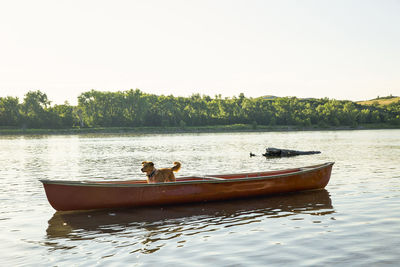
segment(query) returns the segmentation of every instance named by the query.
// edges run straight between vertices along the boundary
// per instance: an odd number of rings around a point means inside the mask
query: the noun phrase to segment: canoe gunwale
[[[261,172],[242,173],[230,174],[217,175],[195,176],[179,177],[176,182],[158,183],[154,183],[150,184],[146,183],[137,183],[139,184],[131,183],[123,183],[108,181],[106,183],[99,181],[80,181],[62,180],[58,180],[40,179],[39,181],[44,185],[48,184],[69,186],[100,187],[160,187],[169,186],[188,185],[192,184],[215,183],[219,184],[222,183],[228,183],[250,181],[265,180],[281,178],[290,176],[294,176],[308,173],[318,171],[319,169],[323,169],[330,166],[334,164],[334,162],[328,162],[317,165],[295,168],[289,169],[285,169],[286,171],[295,170],[299,170],[294,172],[261,176],[251,177],[237,178],[225,179],[220,176],[241,175],[253,175]],[[184,179],[189,178],[199,179],[200,180],[183,181],[178,179]],[[208,179],[209,177],[215,178],[217,179]],[[143,181],[141,180],[130,180],[133,181]],[[122,182],[130,182],[128,180]]]

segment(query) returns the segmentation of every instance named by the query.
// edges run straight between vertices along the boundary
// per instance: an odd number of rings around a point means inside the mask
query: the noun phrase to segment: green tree
[[[0,97],[0,126],[16,126],[19,124],[20,120],[20,113],[19,111],[20,107],[19,100],[17,97],[13,97],[7,96],[9,97]]]
[[[74,126],[74,121],[75,121],[73,112],[74,108],[68,104],[68,102],[63,103],[65,104],[60,105],[56,105],[53,107],[51,107],[48,109],[50,121],[46,124],[52,127],[50,128],[70,128]]]
[[[21,107],[22,115],[23,126],[35,128],[42,128],[49,127],[48,123],[49,121],[49,114],[47,110],[50,104],[46,94],[38,90],[36,91],[30,91],[25,95],[24,100]]]

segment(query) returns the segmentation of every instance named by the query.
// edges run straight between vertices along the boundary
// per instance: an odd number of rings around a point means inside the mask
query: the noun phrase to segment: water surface
[[[362,131],[332,131],[265,133],[168,134],[160,135],[97,135],[0,137],[0,201],[1,265],[59,265],[118,265],[147,266],[152,265],[201,266],[212,264],[217,266],[302,265],[397,265],[400,259],[400,130],[366,130]],[[215,203],[136,209],[77,212],[56,212],[48,203],[39,179],[90,180],[145,178],[140,169],[143,160],[152,160],[158,168],[172,166],[173,161],[182,161],[182,169],[176,176],[197,175],[282,169],[335,161],[330,182],[325,190]],[[322,154],[283,158],[267,159],[261,156],[267,146],[301,150],[320,150]],[[257,157],[249,158],[249,152],[256,153]]]

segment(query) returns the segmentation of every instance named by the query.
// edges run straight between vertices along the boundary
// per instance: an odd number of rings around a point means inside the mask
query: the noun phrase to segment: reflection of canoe
[[[157,231],[159,226],[163,228],[158,230],[181,228],[183,222],[187,225],[195,225],[200,221],[202,226],[205,221],[210,222],[206,224],[225,225],[237,222],[243,224],[250,224],[260,217],[275,218],[290,216],[296,216],[300,214],[322,215],[327,214],[331,214],[334,212],[328,190],[324,189],[320,190],[307,191],[290,194],[278,195],[254,199],[246,199],[209,203],[193,203],[186,205],[175,205],[161,208],[159,207],[147,207],[132,209],[102,210],[96,210],[76,212],[56,212],[48,222],[47,235],[50,238],[71,238],[75,240],[82,238],[89,238],[89,235],[96,236],[96,233],[107,233],[116,234],[129,228],[142,229],[153,231]]]
[[[148,184],[142,180],[94,182],[86,181],[65,181],[41,180],[44,186],[48,200],[54,209],[61,211],[70,210],[82,210],[112,208],[162,205],[221,200],[291,192],[324,188],[329,181],[333,164],[331,161],[323,164],[285,170],[251,173],[216,175],[210,175],[199,177],[180,177],[176,182],[152,184]]]

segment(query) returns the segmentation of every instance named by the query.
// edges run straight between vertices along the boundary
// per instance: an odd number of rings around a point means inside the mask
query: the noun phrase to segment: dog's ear
[[[147,162],[150,166],[154,166],[154,163],[150,161],[148,162]]]

